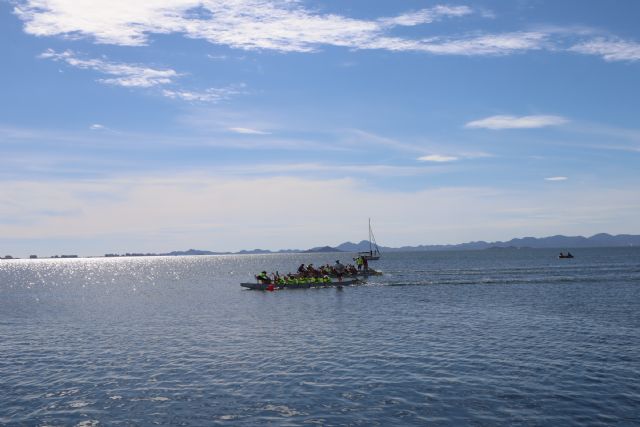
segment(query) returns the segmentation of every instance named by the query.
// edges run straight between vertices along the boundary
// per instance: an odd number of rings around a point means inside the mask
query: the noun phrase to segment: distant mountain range
[[[459,244],[443,245],[431,245],[405,246],[397,248],[387,247],[380,247],[381,251],[386,252],[421,251],[466,250],[480,250],[494,248],[552,248],[567,249],[597,247],[619,247],[640,246],[640,235],[630,235],[626,234],[613,236],[605,233],[600,233],[590,237],[557,235],[548,237],[538,238],[531,237],[515,238],[505,242],[501,241],[492,242],[478,241]],[[369,242],[365,240],[358,243],[347,242],[337,246],[336,249],[349,252],[369,251]]]
[[[601,233],[590,237],[557,235],[548,237],[538,238],[531,237],[517,238],[504,242],[500,241],[492,242],[478,241],[459,244],[406,246],[396,248],[380,246],[382,252],[436,251],[455,250],[479,250],[495,248],[547,248],[570,249],[596,247],[627,247],[640,246],[640,235],[613,235]],[[329,246],[315,247],[307,250],[289,249],[274,251],[260,249],[244,250],[237,252],[215,252],[191,249],[186,251],[175,251],[159,255],[211,255],[234,254],[299,253],[350,252],[369,251],[369,241],[363,240],[358,243],[346,242],[334,247]]]
[[[215,252],[204,250],[191,249],[184,251],[173,251],[168,253],[158,254],[154,254],[152,255],[167,256],[203,255],[217,255],[240,254],[258,254],[281,253],[311,253],[334,252],[341,252],[341,250],[330,246],[324,246],[305,250],[295,249],[285,249],[277,251],[273,251],[262,249],[243,250],[236,252]]]

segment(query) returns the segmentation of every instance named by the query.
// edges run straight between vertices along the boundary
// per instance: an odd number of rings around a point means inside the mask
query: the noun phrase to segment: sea
[[[241,426],[423,426],[427,425],[482,426],[516,425],[533,426],[640,426],[640,248],[571,249],[575,259],[558,259],[558,249],[494,249],[470,251],[388,253],[369,265],[385,273],[355,287],[268,291],[245,290],[239,286],[261,270],[284,273],[296,270],[300,264],[351,263],[354,254],[342,253],[17,260],[0,260],[0,425],[13,426],[209,426],[218,425]]]

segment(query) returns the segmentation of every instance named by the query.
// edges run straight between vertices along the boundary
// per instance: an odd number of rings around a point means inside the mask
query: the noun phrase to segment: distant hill
[[[317,247],[303,251],[306,253],[326,253],[337,252],[341,252],[341,250],[333,247],[328,246],[325,246],[321,247]]]
[[[167,253],[166,253],[160,255],[167,256],[175,256],[196,255],[216,255],[227,254],[230,252],[213,252],[205,250],[188,249],[190,250],[182,251],[174,251]]]
[[[336,249],[346,252],[352,252],[369,251],[369,241],[363,240],[358,243],[346,242],[336,246]]]
[[[307,250],[293,249],[285,249],[274,251],[263,249],[242,250],[237,252],[215,252],[203,250],[190,249],[186,251],[173,251],[168,253],[160,254],[166,256],[180,256],[203,255],[213,255],[236,254],[259,254],[282,253],[319,253],[342,252],[339,249],[328,246],[323,246],[321,247],[315,247]]]
[[[494,248],[577,248],[600,247],[621,247],[640,246],[640,235],[612,235],[605,233],[601,233],[590,237],[576,236],[568,236],[558,235],[540,238],[531,237],[515,238],[505,242],[501,241],[490,242],[482,241],[478,241],[459,244],[441,245],[431,245],[405,246],[397,248],[380,246],[380,251],[385,252],[423,251],[458,250],[480,250]],[[336,246],[339,250],[352,252],[363,251],[369,250],[369,242],[364,240],[359,243],[346,242]]]
[[[272,251],[268,250],[258,249],[255,249],[251,250],[242,250],[236,253],[239,254],[265,254],[272,253]]]

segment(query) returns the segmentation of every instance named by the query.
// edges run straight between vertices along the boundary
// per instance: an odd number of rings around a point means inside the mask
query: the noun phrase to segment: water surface
[[[357,287],[266,292],[242,290],[238,285],[260,270],[290,272],[303,262],[351,261],[350,254],[331,254],[18,260],[0,262],[0,425],[252,425],[261,424],[284,425],[640,425],[640,249],[584,249],[572,251],[577,258],[559,261],[554,250],[499,250],[388,254],[372,265],[386,272]]]

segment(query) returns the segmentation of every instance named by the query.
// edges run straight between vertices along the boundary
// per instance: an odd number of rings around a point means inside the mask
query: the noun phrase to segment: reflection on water
[[[640,424],[640,355],[640,251],[636,249],[594,249],[575,251],[576,259],[558,261],[556,251],[528,250],[387,254],[375,265],[387,274],[356,287],[265,292],[240,290],[239,284],[261,270],[289,272],[303,262],[334,262],[336,254],[176,257],[0,261],[0,425],[136,425],[163,424],[299,425],[313,423],[326,425],[525,424],[581,425],[594,424]],[[352,261],[348,253],[338,255],[343,262]]]

